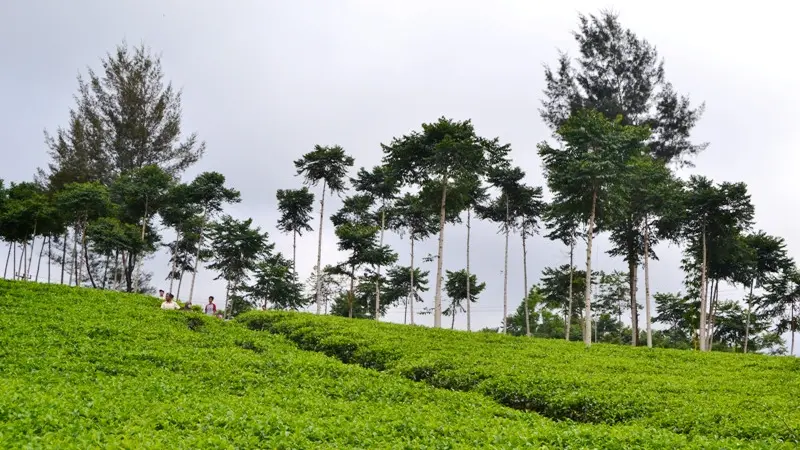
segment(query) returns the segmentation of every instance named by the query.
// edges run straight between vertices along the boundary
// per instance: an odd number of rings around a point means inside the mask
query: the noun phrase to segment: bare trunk
[[[638,320],[638,306],[636,301],[638,268],[635,260],[629,262],[629,276],[630,306],[632,326],[631,328],[632,336],[632,346],[637,346],[638,344],[639,333]]]
[[[45,238],[44,236],[40,246],[40,251],[39,256],[37,262],[37,269],[35,275],[35,281],[38,282],[40,273],[41,263],[43,257],[45,246]]]
[[[48,237],[48,255],[47,276],[47,283],[50,284],[51,282],[51,277],[52,255],[52,248],[51,243],[52,239],[52,235],[51,235],[49,236]]]
[[[381,267],[380,264],[377,268],[377,277],[375,285],[375,320],[378,321],[380,317],[380,287]],[[385,225],[385,210],[382,210],[381,215],[380,245],[382,248],[383,244]]]
[[[507,333],[508,321],[508,313],[507,309],[508,303],[508,256],[509,236],[510,230],[509,223],[510,219],[509,214],[509,200],[507,194],[505,200],[506,206],[505,238],[504,263],[504,272],[503,311],[503,333]]]
[[[297,232],[295,231],[294,230],[293,235],[292,260],[293,265],[292,268],[294,275],[297,276],[296,265],[296,244]]]
[[[438,242],[437,273],[436,278],[434,306],[434,328],[441,328],[442,305],[441,301],[443,262],[444,234],[445,229],[446,215],[447,176],[446,174],[442,179],[442,192],[440,208],[439,235]]]
[[[471,208],[467,207],[467,221],[466,225],[467,229],[466,258],[466,273],[467,277],[466,288],[466,309],[467,331],[471,331],[471,296],[470,289],[471,285],[470,280],[471,273],[470,272],[470,248],[471,226]]]
[[[587,347],[591,347],[591,282],[592,278],[591,271],[592,243],[596,208],[597,192],[595,187],[592,194],[592,200],[590,214],[588,223],[587,240],[586,273],[585,298],[584,328],[583,332],[584,342]]]
[[[750,328],[750,324],[752,308],[752,298],[755,282],[756,281],[751,281],[749,295],[747,301],[747,312],[746,321],[745,338],[743,348],[743,353],[747,353],[748,349],[749,336]]]
[[[72,265],[70,273],[70,279],[69,284],[72,284],[73,273],[76,279],[75,285],[78,286],[80,285],[78,270],[78,266],[81,265],[77,263],[78,259],[78,255],[77,246],[78,240],[77,236],[78,236],[77,228],[73,228],[73,239],[72,262],[71,260]]]
[[[348,304],[349,310],[348,317],[353,318],[354,291],[354,285],[355,279],[354,270],[354,266],[351,266],[350,279],[350,288],[348,294]]]
[[[176,298],[180,299],[180,295],[182,283],[182,280],[185,273],[184,271],[181,271],[178,281],[177,291],[176,294]]]
[[[646,321],[647,343],[648,348],[652,348],[651,310],[650,297],[649,270],[649,224],[645,218],[644,237],[644,260],[645,294],[645,307]]]
[[[414,304],[416,300],[415,272],[414,263],[414,248],[415,240],[412,234],[410,238],[411,243],[410,264],[410,280],[411,296],[409,304],[409,312],[410,324],[414,326]]]
[[[25,279],[26,262],[27,248],[27,243],[23,241],[19,244],[21,248],[18,269],[15,273],[17,277],[21,280]]]
[[[317,269],[316,290],[315,294],[316,308],[316,313],[320,315],[322,307],[322,271],[323,269],[321,265],[322,239],[323,234],[324,212],[324,205],[326,186],[326,181],[323,179],[322,194],[320,202],[320,215],[318,235],[318,240]]]
[[[64,285],[64,280],[66,261],[66,252],[68,237],[68,230],[65,228],[64,236],[63,241],[62,250],[61,269],[60,284]]]
[[[112,289],[115,291],[119,289],[119,250],[115,250],[115,260],[114,267],[112,275]]]
[[[706,351],[706,302],[707,300],[706,285],[707,245],[706,240],[705,225],[702,232],[702,263],[701,267],[700,308],[699,333],[699,339],[700,351]]]
[[[527,266],[527,258],[526,235],[526,229],[523,225],[522,232],[522,239],[523,261],[524,294],[523,301],[524,304],[525,318],[526,336],[531,337],[530,322],[530,314],[528,300],[528,296],[529,294],[528,289]]]
[[[567,316],[565,319],[565,337],[566,341],[570,341],[570,333],[573,302],[573,287],[574,265],[574,257],[575,235],[574,228],[571,235],[570,248],[569,278],[568,295],[568,309]]]
[[[174,276],[177,267],[178,249],[179,244],[180,240],[180,231],[176,228],[176,236],[172,253],[172,261],[170,269],[169,278],[170,278],[169,291],[171,293],[173,292]]]
[[[708,343],[707,347],[709,351],[713,349],[714,321],[715,323],[716,308],[718,304],[719,288],[719,279],[713,281],[712,293],[709,311],[709,321],[708,335]]]
[[[202,248],[203,240],[203,235],[205,230],[205,226],[208,219],[208,211],[204,207],[203,219],[200,226],[199,235],[193,268],[190,286],[189,298],[188,300],[190,303],[193,302],[193,295],[196,278],[196,276],[198,269],[200,257],[200,253]]]
[[[142,254],[137,258],[134,282],[134,292],[138,292],[141,275],[141,267],[143,263],[144,255],[144,250],[142,250]],[[144,215],[142,220],[141,237],[142,244],[144,244],[145,238],[147,219],[148,221],[148,201],[145,197],[145,210]]]
[[[106,258],[104,266],[103,280],[102,282],[101,289],[105,290],[107,285],[107,280],[108,272],[110,264],[110,253],[106,254]]]
[[[30,246],[30,253],[29,257],[25,271],[25,278],[29,280],[31,273],[32,261],[34,253],[36,236],[38,224],[38,220],[35,220],[34,223],[33,233]]]
[[[88,276],[92,287],[96,289],[96,285],[92,275],[89,258],[88,247],[86,244],[86,233],[87,225],[85,221],[82,228],[82,241],[81,246],[85,261]]]
[[[796,329],[795,316],[794,311],[795,313],[795,306],[792,302],[791,307],[790,323],[791,329],[791,339],[790,354],[795,357],[795,339]]]
[[[5,265],[3,279],[7,278],[7,271],[11,257],[12,251],[13,243],[9,242],[8,244],[8,248],[6,261]]]
[[[16,280],[17,278],[17,263],[16,248],[17,246],[15,241],[14,243],[12,243],[13,248],[12,263],[12,279]]]
[[[454,328],[454,325],[456,313],[455,304],[451,306],[453,307],[451,322],[451,330],[455,329]]]

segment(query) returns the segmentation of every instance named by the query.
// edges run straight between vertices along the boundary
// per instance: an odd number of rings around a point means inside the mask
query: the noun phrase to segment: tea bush
[[[271,312],[251,312],[238,319],[252,329],[269,331],[289,338],[303,349],[317,351],[341,360],[379,369],[440,388],[480,393],[512,408],[536,412],[551,419],[600,424],[627,424],[659,429],[689,436],[730,437],[745,440],[773,440],[797,443],[800,435],[800,361],[792,357],[770,357],[762,355],[741,355],[627,347],[599,344],[587,349],[581,343],[425,328],[297,313]]]

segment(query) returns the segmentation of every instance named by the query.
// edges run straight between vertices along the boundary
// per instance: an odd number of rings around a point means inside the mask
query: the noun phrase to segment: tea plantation
[[[315,317],[307,314],[251,313],[231,323],[191,312],[159,310],[159,299],[86,289],[0,280],[0,448],[361,448],[365,449],[570,448],[796,448],[799,413],[792,405],[798,392],[798,366],[794,359],[652,351],[597,346],[586,352],[579,344],[538,341]]]

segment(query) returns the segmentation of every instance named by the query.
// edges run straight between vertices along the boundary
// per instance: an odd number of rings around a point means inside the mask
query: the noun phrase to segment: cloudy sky
[[[252,217],[276,241],[279,249],[290,252],[291,240],[277,233],[275,189],[299,187],[292,161],[317,145],[341,144],[356,160],[356,165],[370,167],[380,161],[380,145],[441,116],[473,120],[480,134],[512,143],[514,160],[528,173],[528,183],[543,185],[536,144],[549,136],[537,112],[544,84],[542,64],[555,63],[558,48],[576,53],[570,32],[577,26],[577,12],[592,13],[608,7],[620,13],[622,23],[655,44],[666,61],[667,79],[696,102],[706,101],[706,112],[695,133],[696,140],[712,143],[690,172],[705,174],[717,181],[746,181],[756,206],[756,227],[786,238],[791,252],[800,247],[800,232],[792,224],[796,214],[792,202],[800,141],[794,129],[800,120],[800,84],[784,56],[795,51],[790,35],[793,25],[777,1],[761,1],[758,7],[719,7],[710,2],[676,1],[653,8],[648,2],[569,0],[559,2],[438,0],[368,1],[181,1],[34,0],[0,2],[0,177],[9,181],[28,181],[36,168],[48,163],[42,132],[66,124],[78,74],[98,65],[100,57],[124,39],[133,44],[145,43],[161,55],[167,78],[183,90],[184,130],[198,132],[209,148],[206,156],[186,177],[208,170],[220,171],[242,193],[244,201],[230,211],[237,217]],[[474,309],[474,327],[498,326],[502,316],[503,241],[494,224],[475,223],[472,270],[489,285]],[[653,292],[681,290],[680,249],[659,247],[660,260],[651,267]],[[529,275],[533,282],[544,267],[568,262],[566,248],[538,237],[529,246]],[[445,269],[456,270],[465,267],[465,227],[451,226],[446,230]],[[520,244],[514,240],[510,249],[509,311],[518,306],[523,294]],[[300,239],[298,267],[307,274],[315,261],[315,236]],[[623,263],[606,255],[607,239],[598,239],[594,267],[604,270],[624,269]],[[224,296],[224,289],[207,270],[199,274],[199,296]],[[330,222],[326,219],[322,261],[331,264],[339,260]],[[408,241],[391,235],[387,241],[400,251],[401,262],[408,264]],[[166,257],[158,256],[149,266],[161,280],[166,272]],[[721,297],[736,298],[741,294],[734,288],[721,288]],[[434,253],[436,240],[429,241],[417,253]],[[387,320],[403,321],[402,311],[393,311]],[[340,204],[335,200],[327,205],[328,217]],[[455,326],[466,326],[462,316]]]

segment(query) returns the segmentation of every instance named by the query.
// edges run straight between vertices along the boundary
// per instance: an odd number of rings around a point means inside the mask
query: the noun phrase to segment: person
[[[165,295],[164,296],[165,292],[163,289],[158,290],[159,298],[164,299]]]
[[[214,298],[213,296],[209,296],[208,303],[209,304],[205,305],[204,311],[206,315],[214,315],[216,312],[216,306],[214,303]]]
[[[166,296],[165,300],[161,305],[161,309],[166,310],[177,310],[180,308],[179,307],[177,303],[173,301],[174,296],[170,293],[169,292]]]

